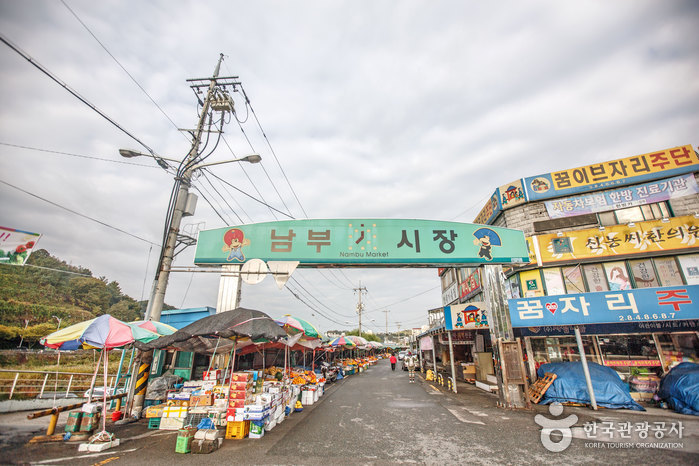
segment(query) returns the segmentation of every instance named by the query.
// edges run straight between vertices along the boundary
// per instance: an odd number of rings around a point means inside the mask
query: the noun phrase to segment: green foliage
[[[371,333],[367,333],[363,332],[361,336],[368,341],[372,341],[381,342],[382,340],[378,335]],[[345,335],[348,335],[359,336],[359,330],[357,329],[353,329],[353,330],[345,332]]]
[[[32,252],[26,266],[16,266],[6,265],[0,266],[0,347],[11,348],[16,347],[20,339],[24,338],[23,346],[31,346],[37,343],[38,339],[56,330],[60,318],[62,328],[108,313],[121,320],[130,321],[142,318],[145,305],[122,293],[120,286],[116,281],[110,281],[105,277],[94,278],[91,271],[85,267],[71,265],[52,256],[44,248]]]

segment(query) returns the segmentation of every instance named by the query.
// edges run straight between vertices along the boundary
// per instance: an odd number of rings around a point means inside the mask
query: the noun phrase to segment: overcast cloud
[[[220,74],[239,76],[284,173],[280,169],[253,116],[242,125],[251,145],[234,122],[225,127],[226,138],[236,157],[259,152],[272,184],[260,165],[223,165],[212,171],[239,188],[299,218],[389,217],[472,222],[494,188],[519,178],[696,142],[699,118],[699,6],[696,2],[520,1],[490,3],[454,1],[217,1],[20,1],[0,0],[0,33],[158,153],[179,160],[187,154],[190,142],[177,128],[194,128],[198,118],[195,98],[185,79],[210,77],[221,52],[226,57]],[[118,282],[126,293],[137,299],[148,296],[159,248],[51,205],[5,183],[159,244],[173,179],[150,159],[122,159],[118,148],[144,149],[5,45],[0,43],[0,197],[0,225],[44,234],[38,246],[62,259]],[[322,272],[308,269],[295,272],[302,298],[318,310],[312,310],[268,279],[258,286],[243,285],[242,304],[278,317],[288,312],[316,323],[321,328],[356,328],[357,285],[367,287],[365,328],[383,332],[387,308],[389,330],[423,325],[427,310],[442,305],[436,269],[348,269]],[[204,180],[196,182],[226,222],[200,197],[196,215],[184,221],[215,227],[274,220],[270,210],[213,181],[237,213],[233,213]],[[173,273],[165,302],[178,307],[216,306],[218,278],[215,274]],[[73,15],[66,4],[168,115],[164,116]],[[108,159],[112,162],[19,148],[15,145]],[[178,256],[175,265],[192,266],[193,247]],[[210,160],[234,157],[223,143]],[[241,98],[235,97],[241,120],[247,116]]]

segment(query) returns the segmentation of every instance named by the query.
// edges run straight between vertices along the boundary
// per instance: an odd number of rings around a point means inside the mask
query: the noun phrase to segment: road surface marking
[[[96,453],[77,456],[49,459],[40,461],[32,462],[32,464],[49,464],[62,461],[67,461],[76,459],[89,458],[108,455],[112,455],[116,453],[122,454],[132,452],[138,450],[138,448],[131,449],[118,451],[108,451]]]
[[[438,389],[431,385],[428,385],[428,386],[432,391],[433,392],[428,392],[428,394],[433,395],[442,395],[442,393]]]
[[[453,414],[458,420],[464,423],[468,423],[481,425],[485,425],[486,424],[480,421],[474,421],[467,419],[464,417],[464,413],[459,410],[460,409],[452,408],[446,408],[449,412]]]

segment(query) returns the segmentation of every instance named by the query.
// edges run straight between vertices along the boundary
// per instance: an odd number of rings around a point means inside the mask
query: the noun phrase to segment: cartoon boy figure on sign
[[[488,262],[493,260],[491,253],[492,246],[501,246],[502,244],[499,235],[494,231],[488,228],[480,228],[473,233],[475,238],[473,242],[476,246],[481,245],[477,256],[484,257]]]
[[[245,262],[245,257],[241,247],[250,245],[250,240],[244,237],[244,233],[239,229],[234,228],[227,231],[226,232],[223,237],[224,246],[222,247],[223,252],[228,252],[227,261],[237,260],[239,262]]]

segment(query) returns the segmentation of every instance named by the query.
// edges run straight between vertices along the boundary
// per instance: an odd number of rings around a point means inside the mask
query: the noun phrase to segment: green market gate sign
[[[465,223],[407,219],[314,219],[257,223],[202,231],[199,233],[194,261],[195,265],[241,264],[251,259],[260,259],[264,261],[298,261],[300,267],[327,266],[428,266],[526,263],[530,260],[523,232],[517,230]]]

